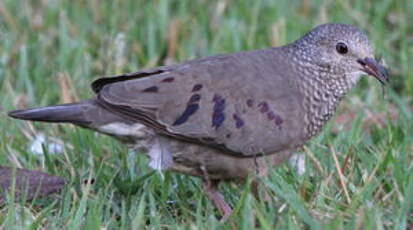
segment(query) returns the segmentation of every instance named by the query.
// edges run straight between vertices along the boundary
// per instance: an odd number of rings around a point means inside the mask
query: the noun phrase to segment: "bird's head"
[[[330,23],[318,26],[313,29],[302,38],[294,43],[300,51],[301,55],[305,56],[304,61],[309,65],[315,65],[320,72],[325,77],[327,81],[334,80],[341,82],[344,87],[351,88],[358,80],[363,75],[369,75],[374,77],[383,84],[387,83],[389,77],[388,72],[385,67],[375,60],[372,46],[365,33],[356,27],[351,25],[343,24],[336,24]]]

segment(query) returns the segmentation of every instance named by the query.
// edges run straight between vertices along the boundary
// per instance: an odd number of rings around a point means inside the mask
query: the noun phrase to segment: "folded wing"
[[[225,55],[204,58],[169,67],[164,67],[117,77],[101,79],[92,84],[98,95],[98,102],[107,109],[137,122],[151,127],[161,134],[185,141],[206,144],[211,146],[239,156],[247,156],[274,153],[283,149],[301,145],[304,140],[299,132],[292,133],[288,130],[298,130],[294,127],[302,125],[302,115],[295,112],[301,104],[301,96],[299,92],[294,86],[294,79],[283,76],[282,71],[279,66],[270,64],[266,54],[261,55],[259,51]]]

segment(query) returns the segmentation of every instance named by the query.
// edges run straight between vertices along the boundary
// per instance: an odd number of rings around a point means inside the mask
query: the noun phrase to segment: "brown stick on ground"
[[[66,182],[62,178],[38,171],[34,171],[30,170],[14,168],[10,167],[0,166],[0,203],[3,203],[6,198],[6,194],[11,191],[14,182],[15,199],[19,199],[24,197],[27,200],[31,200],[37,197],[44,197],[59,191],[64,186]]]

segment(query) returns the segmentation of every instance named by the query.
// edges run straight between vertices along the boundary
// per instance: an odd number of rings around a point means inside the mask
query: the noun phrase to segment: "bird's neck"
[[[304,95],[303,106],[305,113],[305,124],[307,124],[307,137],[310,138],[318,134],[327,121],[333,116],[339,103],[345,94],[346,92],[336,87],[340,86],[334,85],[323,84],[323,79],[316,77],[307,77],[301,79],[302,85],[302,91]]]
[[[291,55],[299,60],[293,63],[293,67],[297,73],[296,76],[300,76],[297,80],[297,84],[303,94],[303,106],[305,113],[305,124],[307,124],[307,137],[308,139],[318,134],[324,125],[334,114],[341,100],[345,95],[356,83],[359,77],[356,75],[352,76],[348,76],[337,74],[332,74],[329,68],[314,64],[311,59],[300,59],[298,58],[300,54],[295,53]]]

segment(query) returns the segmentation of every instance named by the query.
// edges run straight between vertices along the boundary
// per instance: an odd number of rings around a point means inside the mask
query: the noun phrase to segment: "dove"
[[[332,117],[341,100],[356,84],[362,75],[371,75],[384,85],[390,79],[387,69],[375,60],[372,46],[366,34],[356,26],[334,23],[328,23],[316,27],[297,40],[284,46],[205,57],[187,61],[174,65],[157,67],[112,77],[106,77],[95,80],[91,86],[95,94],[93,98],[74,103],[37,108],[11,111],[8,115],[14,118],[33,121],[69,123],[112,136],[150,158],[149,166],[157,170],[166,170],[201,177],[204,182],[204,190],[206,195],[219,210],[224,221],[231,215],[232,210],[217,189],[220,181],[243,180],[250,175],[264,175],[268,169],[284,162],[294,153],[321,131],[326,122]]]

